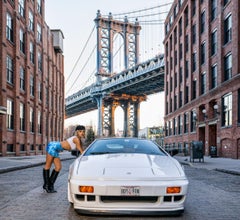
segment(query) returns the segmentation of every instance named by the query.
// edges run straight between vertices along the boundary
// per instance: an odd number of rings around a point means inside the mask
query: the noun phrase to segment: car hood
[[[148,179],[171,179],[173,178],[178,179],[182,179],[185,175],[183,170],[181,166],[178,161],[173,158],[169,156],[152,155],[138,154],[107,154],[105,155],[99,155],[83,156],[77,159],[74,168],[76,177],[83,179],[115,179],[113,180],[122,179]]]

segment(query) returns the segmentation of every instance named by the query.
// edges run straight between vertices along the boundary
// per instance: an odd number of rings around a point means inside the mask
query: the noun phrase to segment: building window
[[[32,132],[33,134],[34,130],[34,111],[32,107],[30,107],[30,121],[29,119],[30,125],[30,132]]]
[[[185,104],[189,102],[189,88],[187,85],[185,88]]]
[[[206,92],[206,73],[204,72],[201,76],[201,94],[205,94]]]
[[[14,104],[12,100],[8,99],[7,100],[7,129],[13,130],[14,128]]]
[[[25,1],[26,0],[19,0],[18,3],[18,11],[21,16],[24,17],[25,9],[25,5],[24,7]]]
[[[172,87],[173,81],[172,76],[170,79],[170,92],[172,92],[172,89],[173,85]]]
[[[232,40],[232,17],[233,16],[229,15],[228,16],[224,21],[224,44],[226,44]]]
[[[34,96],[34,76],[32,75],[30,75],[30,95],[33,96]]]
[[[211,5],[211,20],[213,21],[217,16],[217,0],[212,0],[210,1]]]
[[[229,1],[230,0],[223,0],[223,6],[225,6]]]
[[[35,64],[34,63],[34,46],[33,42],[30,42],[29,49],[30,59],[31,63]]]
[[[211,89],[218,87],[217,86],[217,65],[216,64],[212,66],[211,69]]]
[[[188,52],[189,48],[188,35],[186,35],[185,38],[185,51]]]
[[[8,83],[13,84],[14,82],[13,83],[14,77],[13,63],[13,59],[11,57],[7,56],[6,59],[6,65],[7,81]]]
[[[222,98],[222,113],[223,111],[222,120],[222,126],[227,127],[227,126],[231,126],[232,124],[232,95],[231,93],[226,95]]]
[[[205,29],[205,18],[206,20],[205,16],[205,12],[204,10],[201,14],[201,24],[200,29],[201,27],[200,31],[201,29],[201,33],[204,33]]]
[[[180,67],[179,70],[179,80],[181,84],[183,79],[182,71],[182,67]]]
[[[183,47],[181,42],[179,45],[179,60],[182,60],[183,54],[183,52],[182,47]]]
[[[196,98],[197,92],[197,81],[195,80],[193,80],[192,85],[192,100]]]
[[[196,69],[197,63],[197,56],[195,51],[192,55],[192,71],[193,73]]]
[[[174,31],[174,44],[178,43],[177,42],[177,28],[175,28]]]
[[[173,135],[176,135],[177,133],[177,118],[174,118],[173,121],[174,126]]]
[[[13,42],[13,20],[10,14],[8,12],[6,15],[6,37],[9,41]]]
[[[177,86],[177,73],[175,73],[174,78],[174,88],[178,87]]]
[[[193,17],[196,13],[196,0],[192,0],[192,15]]]
[[[179,96],[179,108],[182,106],[183,102],[182,95],[182,91],[180,91]]]
[[[169,121],[169,136],[171,136],[172,135],[173,127],[172,121],[173,120]]]
[[[196,42],[196,24],[193,24],[192,29],[192,44],[195,44]]]
[[[177,58],[177,50],[175,50],[174,55],[174,63],[176,67],[178,61]]]
[[[14,152],[14,149],[13,144],[7,144],[7,152]]]
[[[20,144],[20,151],[24,152],[25,150],[25,145],[24,144]]]
[[[34,31],[34,18],[33,13],[30,9],[29,14],[29,30]]]
[[[170,112],[172,112],[173,101],[171,97],[170,102]]]
[[[179,23],[179,36],[182,36],[182,18],[180,18]]]
[[[187,59],[185,62],[185,77],[188,78],[189,74],[189,63]]]
[[[41,0],[37,0],[37,10],[39,14],[42,14],[42,4]]]
[[[179,135],[182,134],[182,125],[183,127],[182,117],[180,114],[178,117],[178,133]]]
[[[23,68],[24,67],[20,67],[20,89],[24,91],[25,89],[25,72]]]
[[[206,56],[206,44],[204,41],[201,45],[201,64],[202,66],[205,62]]]
[[[42,55],[39,51],[38,54],[38,70],[42,72]]]
[[[38,133],[41,134],[42,132],[42,128],[41,119],[42,115],[41,117],[41,113],[42,112],[38,111],[38,121],[37,119],[38,125]]]
[[[20,51],[23,53],[25,53],[25,34],[21,28],[19,32],[20,44]]]
[[[184,10],[185,23],[185,27],[187,27],[189,22],[188,15],[188,8],[186,8],[185,12]]]
[[[20,131],[25,131],[25,108],[23,103],[20,103]]]
[[[42,41],[42,29],[40,25],[38,23],[37,26],[37,41],[40,42]]]
[[[211,35],[211,55],[215,55],[217,52],[217,30],[215,30]]]
[[[194,110],[192,111],[191,112],[191,129],[190,127],[191,130],[189,131],[194,132],[196,131],[196,120],[197,120],[196,116],[196,112]]]
[[[177,97],[178,96],[174,95],[174,112],[177,108]]]
[[[238,89],[238,106],[237,104],[238,108],[238,124],[240,124],[240,89]]]
[[[189,120],[189,116],[187,112],[184,114],[184,133],[188,133]]]
[[[225,56],[224,59],[224,81],[226,81],[230,79],[231,79],[232,75],[232,54],[229,54]]]
[[[42,100],[42,94],[41,83],[39,83],[38,86],[38,94],[39,100]]]

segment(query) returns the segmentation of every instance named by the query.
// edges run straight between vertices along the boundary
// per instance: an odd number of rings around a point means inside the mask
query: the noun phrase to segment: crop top
[[[69,138],[68,137],[67,141],[69,144],[71,148],[71,150],[76,150],[76,145],[73,141],[73,139],[77,136],[73,136]]]

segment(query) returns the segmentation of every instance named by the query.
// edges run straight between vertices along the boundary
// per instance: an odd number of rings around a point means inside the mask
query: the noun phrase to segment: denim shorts
[[[63,149],[60,142],[49,142],[46,149],[46,152],[52,156],[55,157],[59,158],[59,152],[61,152],[65,149]]]

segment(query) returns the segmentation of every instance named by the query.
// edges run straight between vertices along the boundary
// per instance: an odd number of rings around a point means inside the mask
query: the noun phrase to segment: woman
[[[44,182],[43,189],[47,191],[45,192],[51,193],[58,192],[54,190],[54,184],[61,169],[61,161],[59,157],[59,152],[63,152],[61,151],[66,150],[70,151],[73,150],[79,150],[81,154],[83,152],[83,148],[81,140],[81,138],[85,138],[85,127],[81,125],[78,125],[75,130],[75,135],[71,137],[66,140],[59,142],[49,142],[46,149],[46,161],[45,166],[43,170],[43,176]],[[53,170],[50,177],[50,171],[52,163],[54,163],[55,168]]]

